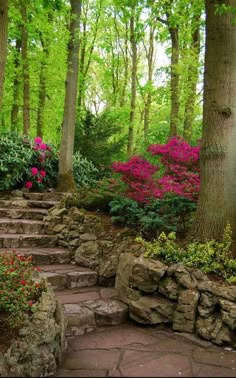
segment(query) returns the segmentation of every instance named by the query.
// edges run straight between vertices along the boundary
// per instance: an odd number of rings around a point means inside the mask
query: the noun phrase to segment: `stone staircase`
[[[97,327],[104,326],[118,325],[126,321],[128,314],[128,310],[127,306],[118,300],[116,290],[110,287],[103,287],[98,285],[98,276],[96,272],[89,268],[76,265],[71,263],[71,252],[67,249],[58,246],[57,236],[50,233],[43,223],[43,219],[47,214],[49,209],[58,203],[62,193],[29,193],[16,191],[15,196],[10,195],[0,199],[0,253],[5,250],[10,250],[14,249],[22,255],[32,255],[32,259],[35,265],[41,268],[41,274],[52,286],[58,299],[64,306],[68,324],[66,331],[66,336],[71,337],[94,331]]]

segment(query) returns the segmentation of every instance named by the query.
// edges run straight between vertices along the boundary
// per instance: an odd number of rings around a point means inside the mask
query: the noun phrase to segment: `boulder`
[[[178,300],[178,304],[176,310],[173,315],[173,329],[176,331],[184,332],[188,332],[192,333],[195,329],[195,325],[199,295],[198,291],[188,289],[190,290],[182,290],[179,294]]]
[[[176,303],[172,302],[165,298],[164,298],[159,295],[146,295],[148,296],[143,296],[137,301],[131,301],[129,308],[129,313],[131,318],[139,323],[144,324],[154,324],[167,323],[171,323],[174,311],[176,307]]]
[[[146,258],[142,255],[135,259],[133,265],[132,271],[129,282],[131,287],[138,289],[144,292],[151,293],[156,291],[160,280],[164,275],[168,267],[159,261]]]
[[[88,241],[83,243],[82,243],[75,253],[75,262],[79,265],[94,268],[98,267],[100,262],[101,250],[99,245],[97,241]]]
[[[160,293],[169,299],[174,300],[178,300],[178,294],[180,287],[180,285],[176,282],[174,278],[166,276],[167,277],[162,278],[159,283],[158,288],[159,293]]]
[[[196,331],[198,335],[219,345],[221,345],[225,343],[231,343],[233,342],[230,330],[222,321],[218,313],[213,315],[206,318],[199,317],[197,320],[196,325]]]

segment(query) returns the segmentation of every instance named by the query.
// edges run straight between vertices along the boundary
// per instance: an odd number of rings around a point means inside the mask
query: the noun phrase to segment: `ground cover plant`
[[[176,240],[176,236],[174,232],[166,234],[163,231],[156,240],[149,242],[141,238],[137,238],[137,241],[141,243],[145,248],[146,252],[145,255],[147,258],[158,259],[168,264],[177,263],[182,263],[186,266],[200,269],[206,273],[213,273],[225,279],[230,283],[236,283],[236,261],[233,257],[231,252],[232,242],[232,231],[230,225],[228,224],[225,229],[221,241],[211,240],[207,240],[203,242],[194,241],[196,242],[187,243],[184,247],[180,247]]]

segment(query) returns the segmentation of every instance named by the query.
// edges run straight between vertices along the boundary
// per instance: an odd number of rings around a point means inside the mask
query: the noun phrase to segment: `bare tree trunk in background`
[[[62,192],[72,192],[76,190],[76,186],[73,175],[73,159],[74,139],[76,116],[77,84],[78,86],[78,65],[79,43],[80,19],[82,0],[70,0],[71,8],[70,35],[70,40],[68,46],[67,71],[65,94],[64,112],[62,128],[62,137],[60,150],[59,171],[57,189]]]
[[[192,44],[191,48],[194,59],[194,63],[189,67],[188,72],[188,83],[190,83],[189,91],[185,105],[184,124],[183,132],[183,136],[186,141],[190,143],[191,142],[192,130],[194,118],[194,112],[197,94],[197,87],[199,72],[199,65],[200,45],[200,41],[199,18],[197,21],[198,25],[195,29],[192,34]]]
[[[132,12],[130,20],[130,37],[132,56],[132,62],[131,83],[131,99],[130,110],[129,123],[128,136],[127,153],[127,157],[130,158],[131,157],[133,153],[134,143],[134,123],[135,119],[136,99],[136,91],[137,69],[137,48],[135,32],[135,7],[132,7]]]
[[[150,117],[150,111],[152,100],[152,94],[151,92],[153,76],[153,67],[154,59],[153,61],[154,55],[154,39],[155,25],[151,26],[150,25],[149,40],[149,45],[148,50],[147,50],[144,44],[148,65],[148,92],[145,100],[144,111],[144,141],[146,144],[148,140],[148,136]]]
[[[192,233],[196,238],[201,240],[208,239],[218,239],[222,237],[224,228],[229,221],[232,228],[234,241],[236,241],[236,197],[235,193],[236,181],[236,69],[236,26],[233,20],[233,13],[227,12],[222,15],[215,14],[215,4],[221,4],[220,0],[215,1],[209,0],[205,0],[206,12],[206,41],[204,87],[203,124],[203,130],[201,156],[200,160],[201,164],[201,185],[200,194],[195,221],[193,225]],[[235,7],[235,0],[226,0],[224,4]]]
[[[20,87],[19,72],[20,64],[21,44],[21,39],[17,37],[15,46],[14,67],[14,71],[13,92],[13,101],[11,113],[11,131],[16,133],[17,129],[18,119],[19,109],[19,105]]]
[[[47,67],[47,62],[49,54],[49,39],[47,35],[44,41],[44,37],[40,32],[40,39],[43,51],[43,52],[40,69],[39,82],[38,108],[37,111],[37,136],[43,138],[44,119],[44,115],[46,98],[46,87],[47,79],[46,75]],[[53,21],[53,17],[51,11],[49,11],[48,16],[48,23],[52,23]]]
[[[169,137],[171,137],[177,135],[178,131],[179,109],[180,105],[179,100],[179,74],[177,70],[177,66],[179,62],[179,32],[178,27],[173,27],[169,26],[168,25],[171,38],[171,103],[170,124],[170,128]]]
[[[8,0],[0,0],[0,111],[1,113],[3,95],[4,79],[5,68],[7,57],[7,48],[8,28]]]
[[[28,135],[30,127],[30,83],[29,72],[28,49],[28,41],[27,18],[27,9],[26,5],[23,0],[21,6],[22,26],[21,35],[21,39],[22,47],[21,45],[22,60],[23,76],[22,74],[23,80],[23,133],[24,135]]]

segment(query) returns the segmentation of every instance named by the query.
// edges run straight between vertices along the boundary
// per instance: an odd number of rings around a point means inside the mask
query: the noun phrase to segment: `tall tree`
[[[0,112],[1,110],[3,93],[4,77],[5,68],[7,57],[7,46],[8,26],[8,0],[0,0]]]
[[[17,131],[18,118],[19,110],[19,106],[20,86],[20,80],[19,76],[20,60],[21,48],[22,42],[21,44],[21,39],[18,35],[18,37],[16,37],[14,53],[14,70],[13,91],[13,100],[11,112],[11,131]]]
[[[205,0],[206,16],[206,40],[204,86],[203,125],[203,131],[200,163],[201,161],[201,185],[196,217],[193,228],[193,235],[199,239],[212,238],[217,239],[221,237],[225,226],[229,222],[232,228],[234,241],[236,238],[236,197],[235,193],[236,179],[236,110],[235,106],[236,100],[236,25],[233,21],[233,16],[231,12],[216,13],[216,5],[221,5],[223,1],[217,0]],[[236,4],[235,0],[224,0],[225,6],[234,7]]]
[[[130,32],[131,54],[132,58],[131,77],[131,99],[130,108],[129,125],[128,134],[127,155],[129,159],[132,155],[133,153],[134,143],[134,123],[135,119],[136,97],[137,74],[137,44],[135,28],[136,22],[136,16],[135,12],[136,8],[133,4],[131,8],[130,25]]]
[[[71,16],[69,28],[70,32],[70,38],[68,46],[67,69],[67,74],[65,88],[65,93],[64,112],[62,128],[62,135],[60,151],[59,170],[57,189],[63,192],[68,192],[75,191],[76,187],[73,175],[72,165],[74,141],[76,114],[77,87],[78,81],[78,65],[79,43],[80,19],[82,0],[70,0],[71,10]]]
[[[28,30],[27,26],[28,20],[28,12],[26,3],[23,0],[21,3],[21,15],[22,19],[21,36],[21,42],[22,66],[23,74],[22,72],[23,84],[23,134],[28,135],[30,127],[30,78],[29,71],[28,48]]]

